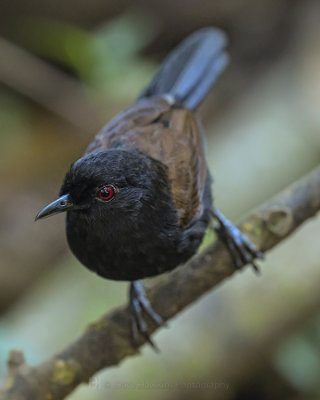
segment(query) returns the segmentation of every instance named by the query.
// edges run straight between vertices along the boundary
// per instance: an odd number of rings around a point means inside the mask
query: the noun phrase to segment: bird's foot
[[[255,263],[255,259],[263,259],[263,253],[255,248],[255,247],[251,241],[217,209],[213,207],[212,212],[213,216],[215,217],[219,224],[215,229],[219,237],[226,245],[230,253],[233,260],[234,264],[237,269],[241,269],[245,264],[251,264],[257,274],[259,271],[257,264]]]
[[[134,281],[130,283],[129,300],[129,305],[130,307],[131,321],[133,342],[136,347],[139,341],[139,335],[143,336],[145,339],[152,347],[155,351],[159,351],[158,347],[155,344],[151,339],[148,332],[148,326],[143,316],[143,312],[150,316],[153,321],[159,326],[163,325],[164,322],[160,315],[155,312],[146,296],[146,294],[142,284],[140,281]]]

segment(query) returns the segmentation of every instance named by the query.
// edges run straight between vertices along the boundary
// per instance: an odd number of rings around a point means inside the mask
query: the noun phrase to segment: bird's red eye
[[[115,193],[115,188],[112,186],[110,184],[99,189],[97,195],[98,193],[98,198],[104,201],[108,201],[112,199],[114,197]]]

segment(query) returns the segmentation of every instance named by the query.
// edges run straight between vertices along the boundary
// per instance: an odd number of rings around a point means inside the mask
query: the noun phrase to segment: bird
[[[196,114],[197,109],[229,62],[229,55],[226,49],[228,39],[222,29],[207,27],[196,31],[183,40],[165,59],[148,86],[142,91],[134,105],[119,114],[106,124],[88,147],[84,155],[73,163],[66,174],[57,199],[41,210],[36,216],[37,220],[59,213],[66,212],[66,234],[69,247],[80,263],[103,278],[129,282],[129,310],[131,318],[132,343],[137,344],[141,336],[156,349],[156,345],[149,335],[145,313],[158,325],[164,324],[162,317],[155,311],[147,297],[142,283],[143,279],[168,272],[185,263],[197,252],[211,220],[215,220],[217,234],[227,247],[237,269],[249,263],[257,270],[256,260],[263,256],[245,235],[214,206],[211,190],[212,181],[206,160],[203,128]]]

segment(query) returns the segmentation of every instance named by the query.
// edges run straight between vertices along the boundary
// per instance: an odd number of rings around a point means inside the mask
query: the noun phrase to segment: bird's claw
[[[146,294],[142,284],[140,281],[135,281],[130,284],[129,302],[129,306],[131,317],[131,321],[133,344],[137,346],[139,342],[139,335],[143,336],[145,340],[149,343],[154,350],[158,352],[159,350],[155,344],[150,337],[148,331],[148,326],[143,316],[143,313],[147,314],[158,326],[164,325],[164,322],[160,315],[155,312],[146,296]]]
[[[263,259],[263,253],[257,249],[245,234],[244,234],[235,226],[221,213],[217,209],[213,209],[212,213],[219,223],[219,226],[215,228],[216,231],[220,239],[224,242],[228,249],[230,253],[233,260],[234,264],[237,269],[241,269],[245,264],[251,264],[257,274],[259,271],[257,264],[255,263],[255,259]]]

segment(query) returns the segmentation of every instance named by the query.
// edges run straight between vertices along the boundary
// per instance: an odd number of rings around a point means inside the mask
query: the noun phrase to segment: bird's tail
[[[204,28],[190,35],[167,56],[160,68],[149,85],[141,94],[139,98],[147,98],[156,95],[170,95],[174,97],[176,103],[184,106],[192,110],[197,108],[228,63],[229,57],[225,50],[227,40],[225,34],[217,28]]]

